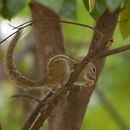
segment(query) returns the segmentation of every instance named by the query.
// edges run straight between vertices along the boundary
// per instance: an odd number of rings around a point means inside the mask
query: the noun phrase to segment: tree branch
[[[95,60],[98,60],[107,56],[108,56],[119,53],[126,51],[130,49],[130,44],[126,45],[125,45],[121,47],[109,50],[103,52],[99,54],[95,57]]]
[[[25,122],[24,127],[23,125],[22,130],[29,130],[29,129],[33,123],[35,119],[39,113],[41,109],[43,104],[39,103],[41,104],[36,105],[36,106]],[[52,96],[52,94],[54,93],[50,92],[48,93],[47,93],[45,97],[42,98],[44,99],[40,100],[44,103],[48,98]]]

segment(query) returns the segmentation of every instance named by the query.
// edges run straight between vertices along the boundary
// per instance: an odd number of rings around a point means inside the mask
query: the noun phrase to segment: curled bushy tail
[[[15,64],[13,62],[13,54],[15,47],[16,44],[20,36],[21,32],[18,30],[16,34],[9,45],[7,52],[6,59],[6,65],[7,73],[11,80],[14,81],[17,85],[26,90],[33,88],[31,87],[42,86],[43,84],[43,80],[38,81],[34,81],[29,79],[21,74],[16,68]]]

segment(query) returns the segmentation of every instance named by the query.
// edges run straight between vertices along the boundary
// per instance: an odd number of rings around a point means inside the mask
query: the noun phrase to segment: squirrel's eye
[[[96,68],[94,66],[93,71],[94,72],[96,72]]]

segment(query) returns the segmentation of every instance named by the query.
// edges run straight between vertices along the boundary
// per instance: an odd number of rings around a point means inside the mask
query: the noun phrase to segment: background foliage
[[[76,20],[82,23],[86,23],[94,27],[96,21],[107,8],[111,12],[120,6],[122,7],[116,29],[113,38],[114,42],[111,48],[120,46],[126,44],[130,42],[130,10],[129,6],[130,4],[130,0],[96,0],[93,11],[89,13],[89,4],[87,0],[55,0],[55,2],[52,0],[36,0],[40,3],[46,6],[51,9],[63,18],[66,19],[71,19]],[[130,51],[124,53],[112,56],[107,59],[106,64],[99,80],[97,84],[99,89],[101,89],[108,100],[112,104],[116,111],[124,121],[130,128],[130,119],[129,121],[130,114],[129,109],[130,111],[130,84],[129,80],[130,66]],[[3,129],[8,130],[19,130],[23,122],[24,118],[24,112],[22,108],[22,104],[20,103],[21,99],[13,100],[9,97],[16,92],[15,87],[6,79],[1,79],[0,92],[0,121],[3,126]],[[90,129],[88,130],[94,130],[96,125],[96,130],[119,130],[120,126],[111,113],[111,111],[108,111],[108,108],[104,106],[96,90],[91,100],[83,122],[82,130]],[[93,32],[85,28],[78,27],[70,25],[64,25],[64,32],[67,43],[67,49],[69,54],[75,56],[75,57],[80,56],[84,56],[86,53],[86,48],[88,48],[90,44]],[[12,22],[17,21],[19,24],[19,19],[23,21],[27,20],[30,15],[28,4],[28,1],[24,0],[0,0],[1,25],[6,22],[5,18],[12,21]],[[22,61],[18,63],[18,67],[23,73],[27,75],[31,75],[32,68],[34,67],[29,64],[33,63],[33,60],[29,60],[34,56],[30,53],[23,57]],[[4,57],[6,52],[7,44],[8,46],[8,41],[1,46],[0,56],[1,64],[4,62]],[[27,39],[24,36],[20,42],[24,43]],[[20,49],[24,45],[20,44],[17,51],[20,51]],[[1,70],[5,69],[1,65]],[[2,27],[0,27],[1,31],[2,33]],[[26,31],[27,34],[30,31]],[[44,130],[46,129],[46,124],[45,126]]]

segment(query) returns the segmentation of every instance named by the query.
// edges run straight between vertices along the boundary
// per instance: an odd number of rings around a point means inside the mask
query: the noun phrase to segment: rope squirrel
[[[75,69],[75,66],[81,61],[72,58],[68,56],[64,55],[56,55],[50,58],[49,59],[47,65],[45,77],[42,80],[36,81],[31,80],[24,76],[17,70],[15,65],[13,62],[13,54],[15,47],[16,43],[18,40],[20,36],[20,32],[18,30],[18,32],[11,42],[8,48],[6,58],[6,64],[7,72],[12,81],[14,81],[17,85],[22,87],[25,90],[31,89],[39,87],[47,86],[49,89],[54,90],[59,87],[60,87],[66,83],[70,77],[71,72]],[[96,68],[93,62],[91,61],[92,62],[88,63],[83,71],[80,75],[78,79],[79,80],[74,83],[76,84],[84,84],[88,86],[92,86],[93,85],[96,78]]]
[[[52,57],[51,57],[48,62],[47,65],[45,78],[44,76],[44,82],[47,87],[54,90],[59,87],[60,87],[66,83],[70,77],[71,72],[73,71],[74,67],[77,63],[77,61],[72,58],[68,57],[70,56],[62,55],[56,55]]]
[[[53,56],[48,62],[47,67],[47,72],[45,77],[44,80],[45,85],[51,89],[55,89],[54,90],[58,87],[60,87],[65,84],[69,80],[71,72],[74,71],[75,67],[81,60],[77,60],[65,55],[57,55]],[[93,62],[92,61],[88,63],[83,71],[79,76],[78,80],[74,83],[78,85],[91,86],[93,85],[95,80],[96,80],[96,68]]]

